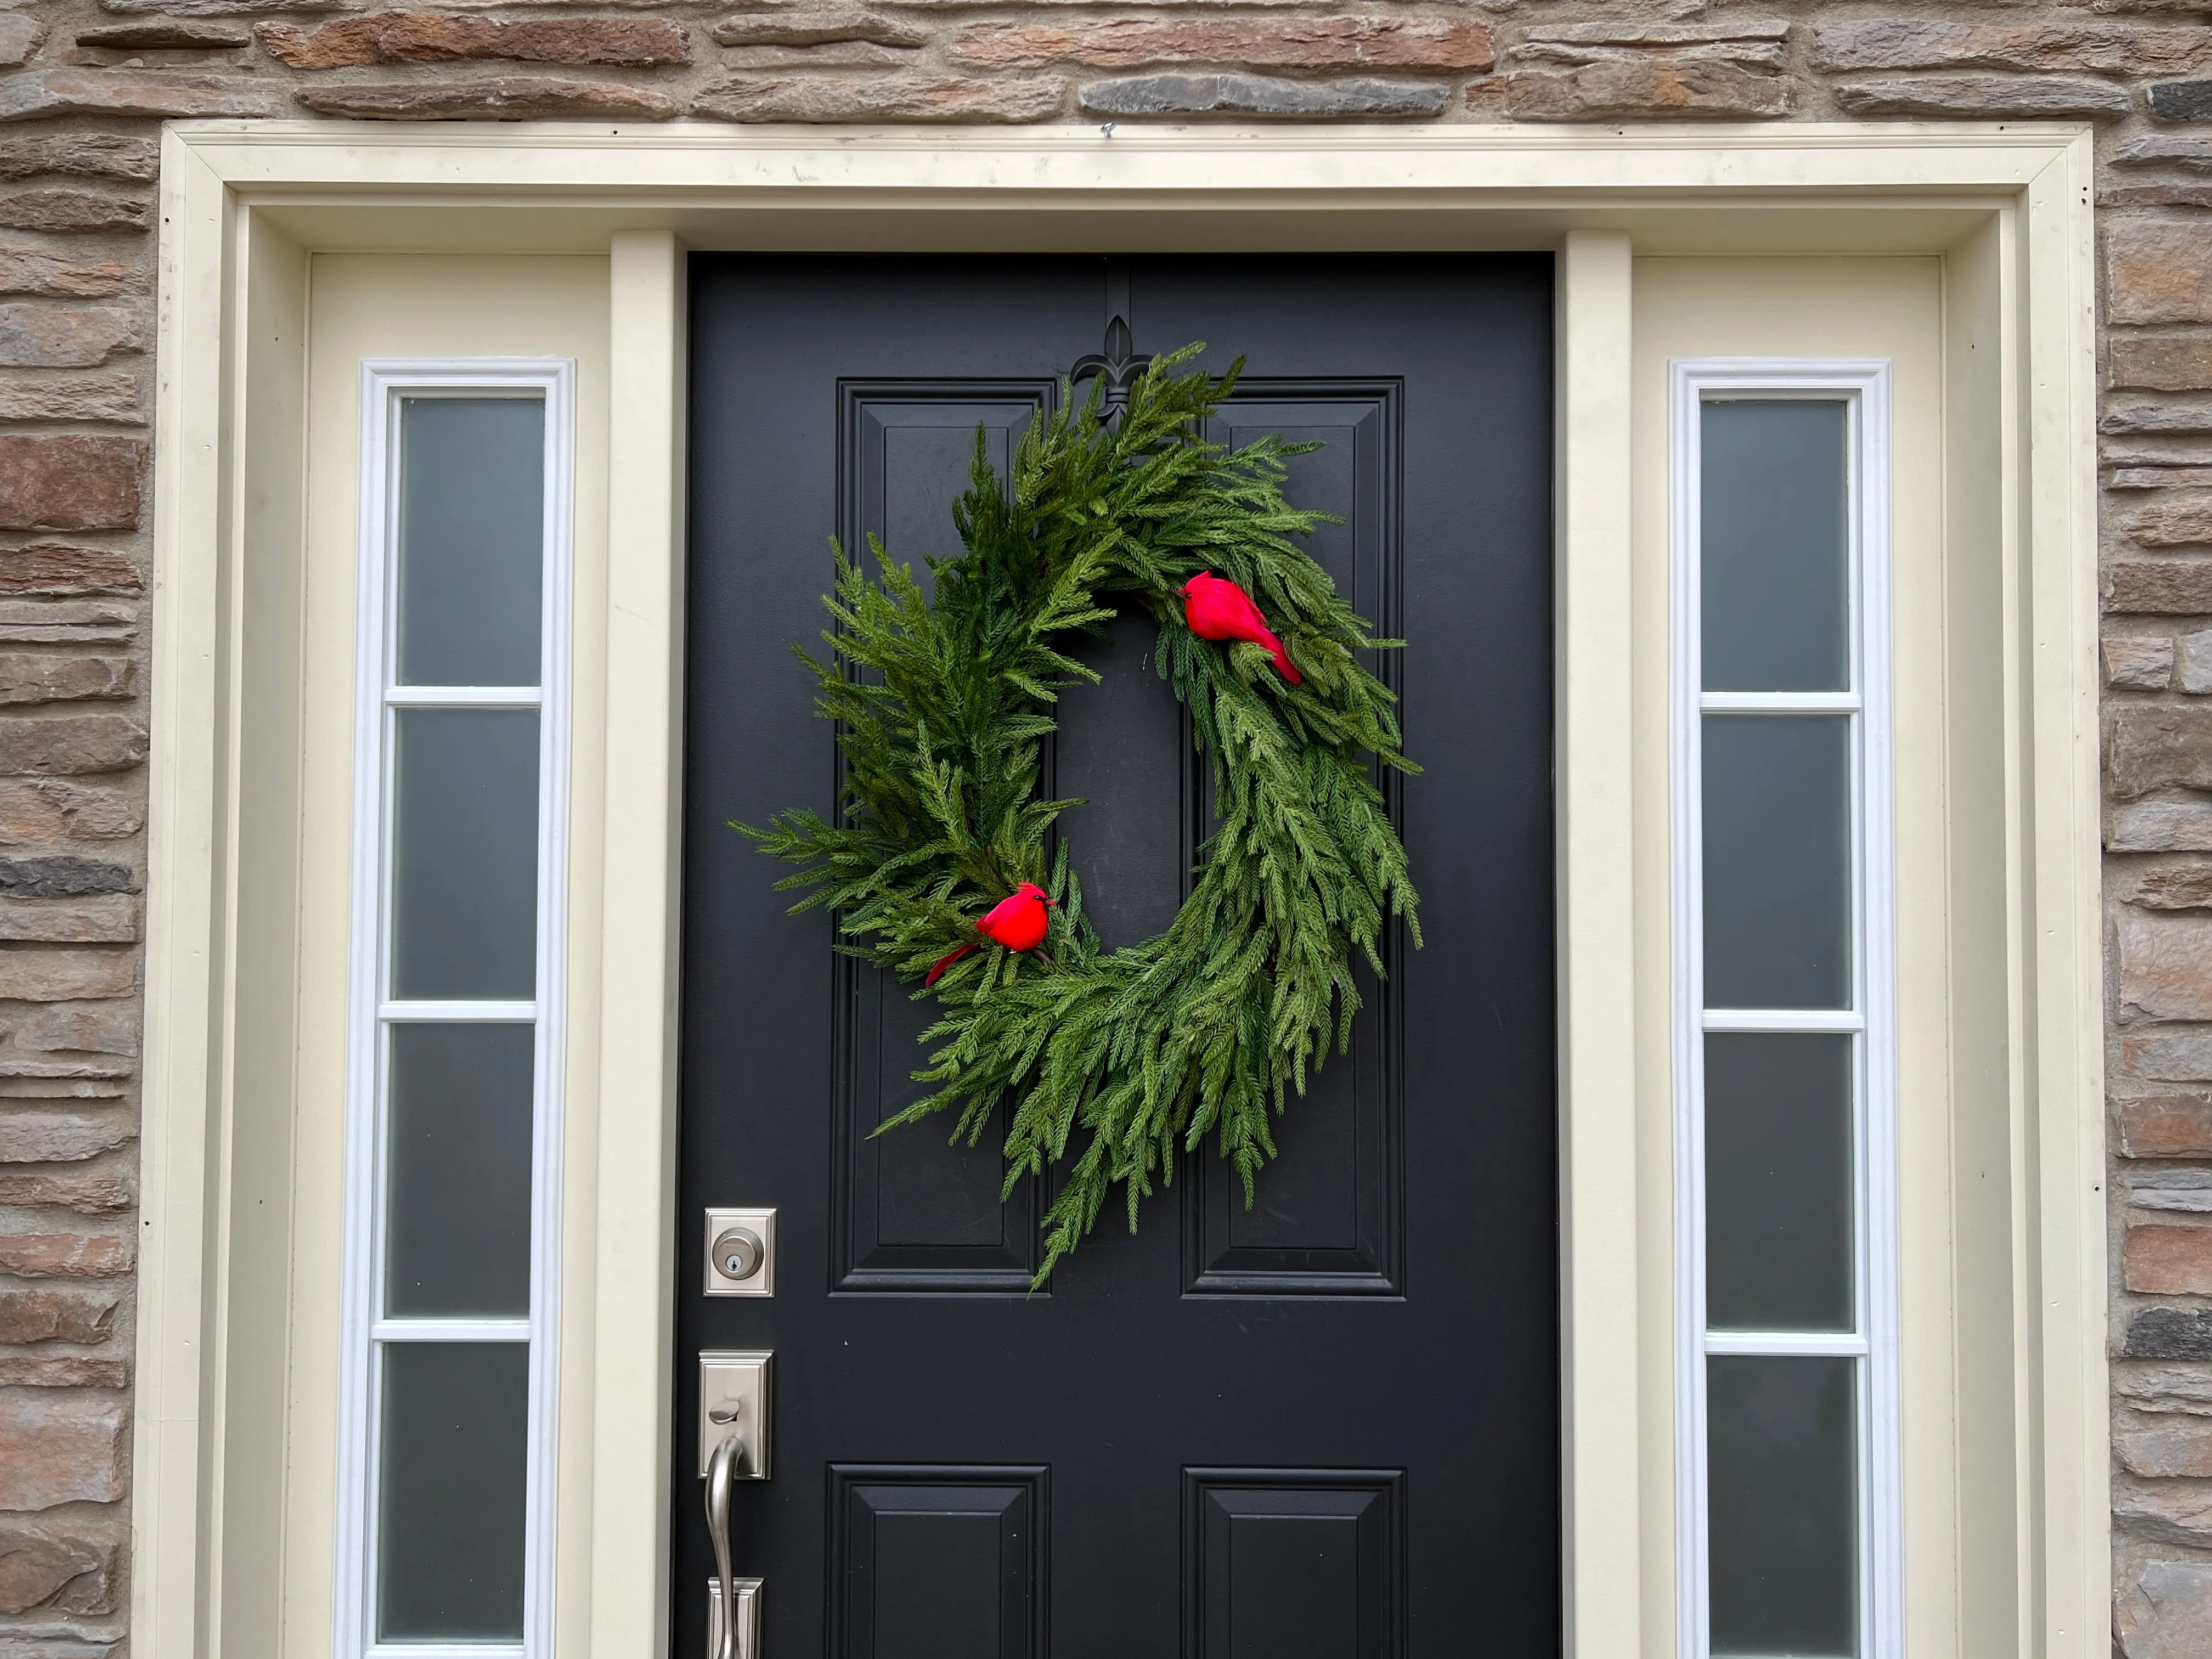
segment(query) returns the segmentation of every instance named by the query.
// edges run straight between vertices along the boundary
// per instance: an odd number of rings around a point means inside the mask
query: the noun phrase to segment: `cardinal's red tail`
[[[978,948],[976,945],[970,944],[963,946],[940,958],[930,969],[925,979],[925,988],[933,986],[944,973],[957,961]]]
[[[1302,675],[1291,660],[1279,640],[1270,632],[1262,629],[1262,643],[1271,651],[1275,665],[1282,675],[1290,684],[1296,686],[1302,684]]]

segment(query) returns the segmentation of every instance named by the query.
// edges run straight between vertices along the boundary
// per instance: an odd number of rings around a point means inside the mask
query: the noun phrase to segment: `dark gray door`
[[[775,1351],[774,1479],[736,1493],[737,1571],[765,1577],[765,1659],[1384,1659],[1554,1653],[1559,1636],[1551,696],[1551,261],[1537,256],[1253,259],[701,258],[694,264],[684,1054],[673,1607],[678,1659],[702,1653],[708,1553],[696,1475],[695,1354],[704,1347]],[[1327,444],[1296,463],[1291,499],[1342,516],[1314,548],[1361,612],[1410,644],[1381,665],[1401,690],[1407,750],[1426,769],[1395,801],[1423,902],[1426,949],[1394,948],[1391,978],[1359,1016],[1354,1048],[1291,1105],[1252,1211],[1208,1150],[1146,1206],[1133,1238],[1112,1214],[1035,1296],[1036,1194],[1000,1206],[995,1151],[948,1148],[945,1123],[867,1133],[908,1098],[926,1006],[832,951],[826,918],[787,916],[773,866],[724,826],[799,804],[831,810],[836,760],[788,643],[818,640],[833,532],[852,545],[875,529],[903,562],[957,551],[950,515],[979,422],[999,457],[1080,357],[1195,340],[1250,361],[1224,436],[1278,432]],[[1064,702],[1055,792],[1091,802],[1066,817],[1091,912],[1110,944],[1160,931],[1180,903],[1204,811],[1176,703],[1146,663],[1151,621],[1125,617],[1092,653],[1107,682]],[[773,1300],[700,1296],[701,1211],[708,1205],[776,1206],[781,1235]]]

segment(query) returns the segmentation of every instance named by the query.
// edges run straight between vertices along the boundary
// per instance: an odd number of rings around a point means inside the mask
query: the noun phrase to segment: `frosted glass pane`
[[[529,1309],[534,1028],[526,1024],[399,1024],[392,1029],[389,1080],[386,1307],[393,1317],[526,1316]]]
[[[1850,1005],[1850,717],[1705,715],[1703,719],[1705,1006],[1713,1008],[1848,1008]]]
[[[535,685],[539,678],[544,524],[544,404],[539,399],[417,398],[402,401],[398,501],[398,682],[415,685]]]
[[[1705,1037],[1705,1127],[1707,1323],[1714,1329],[1848,1331],[1853,1328],[1853,1224],[1852,1038],[1833,1035],[1714,1033]]]
[[[1857,1653],[1854,1359],[1832,1358],[1716,1356],[1708,1359],[1710,1565],[1711,1649],[1715,1655],[1848,1656]]]
[[[535,987],[538,715],[533,709],[401,709],[395,717],[392,995],[404,999],[531,999]]]
[[[1747,400],[1705,403],[1701,407],[1701,580],[1703,687],[1711,690],[1838,690],[1849,689],[1846,404],[1837,401]]]
[[[377,1626],[380,1641],[521,1638],[526,1504],[528,1345],[521,1343],[434,1342],[390,1345],[384,1349]]]

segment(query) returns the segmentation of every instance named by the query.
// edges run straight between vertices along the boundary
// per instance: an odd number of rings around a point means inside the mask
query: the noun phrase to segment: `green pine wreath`
[[[1328,518],[1286,503],[1282,458],[1310,447],[1268,436],[1234,451],[1203,438],[1204,423],[1232,393],[1242,359],[1222,380],[1176,371],[1204,349],[1196,343],[1153,362],[1131,386],[1118,420],[1102,415],[1099,386],[1034,421],[1016,447],[1009,492],[985,460],[980,431],[969,489],[953,509],[964,553],[932,564],[934,599],[870,537],[880,576],[872,580],[833,542],[837,564],[827,660],[793,647],[818,678],[817,713],[842,728],[842,823],[800,808],[741,830],[772,856],[806,866],[776,886],[811,891],[795,911],[832,906],[845,951],[915,981],[932,971],[940,1016],[921,1039],[935,1048],[915,1076],[936,1088],[875,1131],[955,1110],[954,1138],[975,1145],[1002,1100],[1012,1098],[1003,1195],[1083,1141],[1048,1209],[1040,1283],[1091,1228],[1113,1185],[1125,1185],[1130,1229],[1155,1179],[1171,1184],[1178,1154],[1212,1136],[1253,1203],[1258,1171],[1276,1153],[1270,1121],[1335,1046],[1346,1052],[1356,1010],[1355,952],[1379,975],[1387,919],[1402,916],[1418,947],[1417,897],[1370,760],[1406,773],[1392,693],[1354,654],[1382,646],[1294,538]],[[1100,678],[1065,648],[1133,603],[1159,625],[1156,664],[1189,713],[1195,744],[1211,763],[1218,818],[1189,896],[1164,934],[1108,951],[1083,914],[1081,888],[1055,821],[1079,800],[1038,799],[1042,746],[1061,690]],[[1255,599],[1303,673],[1294,686],[1261,645],[1200,639],[1188,626],[1179,590],[1201,571],[1229,578]],[[1042,884],[1055,903],[1046,939],[1028,954],[978,939],[977,917],[1028,881]]]

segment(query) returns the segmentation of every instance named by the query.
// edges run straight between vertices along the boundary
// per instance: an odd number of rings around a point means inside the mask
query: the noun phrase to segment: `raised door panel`
[[[1355,980],[1364,1005],[1353,1022],[1351,1048],[1308,1073],[1304,1095],[1292,1097],[1275,1133],[1279,1156],[1260,1172],[1250,1206],[1235,1173],[1209,1150],[1195,1159],[1184,1212],[1187,1294],[1402,1296],[1404,1292],[1401,1019],[1395,983],[1400,941],[1389,928],[1382,949],[1389,981],[1358,967]],[[1397,380],[1254,380],[1244,381],[1212,436],[1235,446],[1272,434],[1321,447],[1289,459],[1288,498],[1337,520],[1317,525],[1306,546],[1380,638],[1398,630],[1401,575],[1398,529],[1403,392]],[[1395,686],[1397,653],[1367,653],[1367,666]],[[1382,780],[1395,804],[1395,778]]]
[[[1402,1652],[1404,1478],[1401,1471],[1185,1470],[1185,1659],[1395,1659]]]
[[[831,1467],[830,1651],[833,1659],[1043,1659],[1048,1472],[1043,1468]]]
[[[936,1016],[934,1000],[916,1001],[890,974],[849,957],[840,957],[840,1069],[833,1109],[838,1151],[833,1198],[834,1286],[842,1292],[1026,1292],[1038,1261],[1034,1182],[1024,1182],[1001,1204],[1003,1126],[995,1119],[973,1145],[950,1140],[952,1121],[945,1118],[875,1137],[874,1129],[925,1091],[911,1075],[926,1052],[917,1039]],[[961,552],[951,508],[966,488],[980,428],[987,461],[1005,479],[1018,438],[1054,392],[1052,382],[961,380],[842,381],[840,394],[840,538],[851,557],[866,556],[867,538],[878,538],[889,556],[928,584],[928,562]]]

